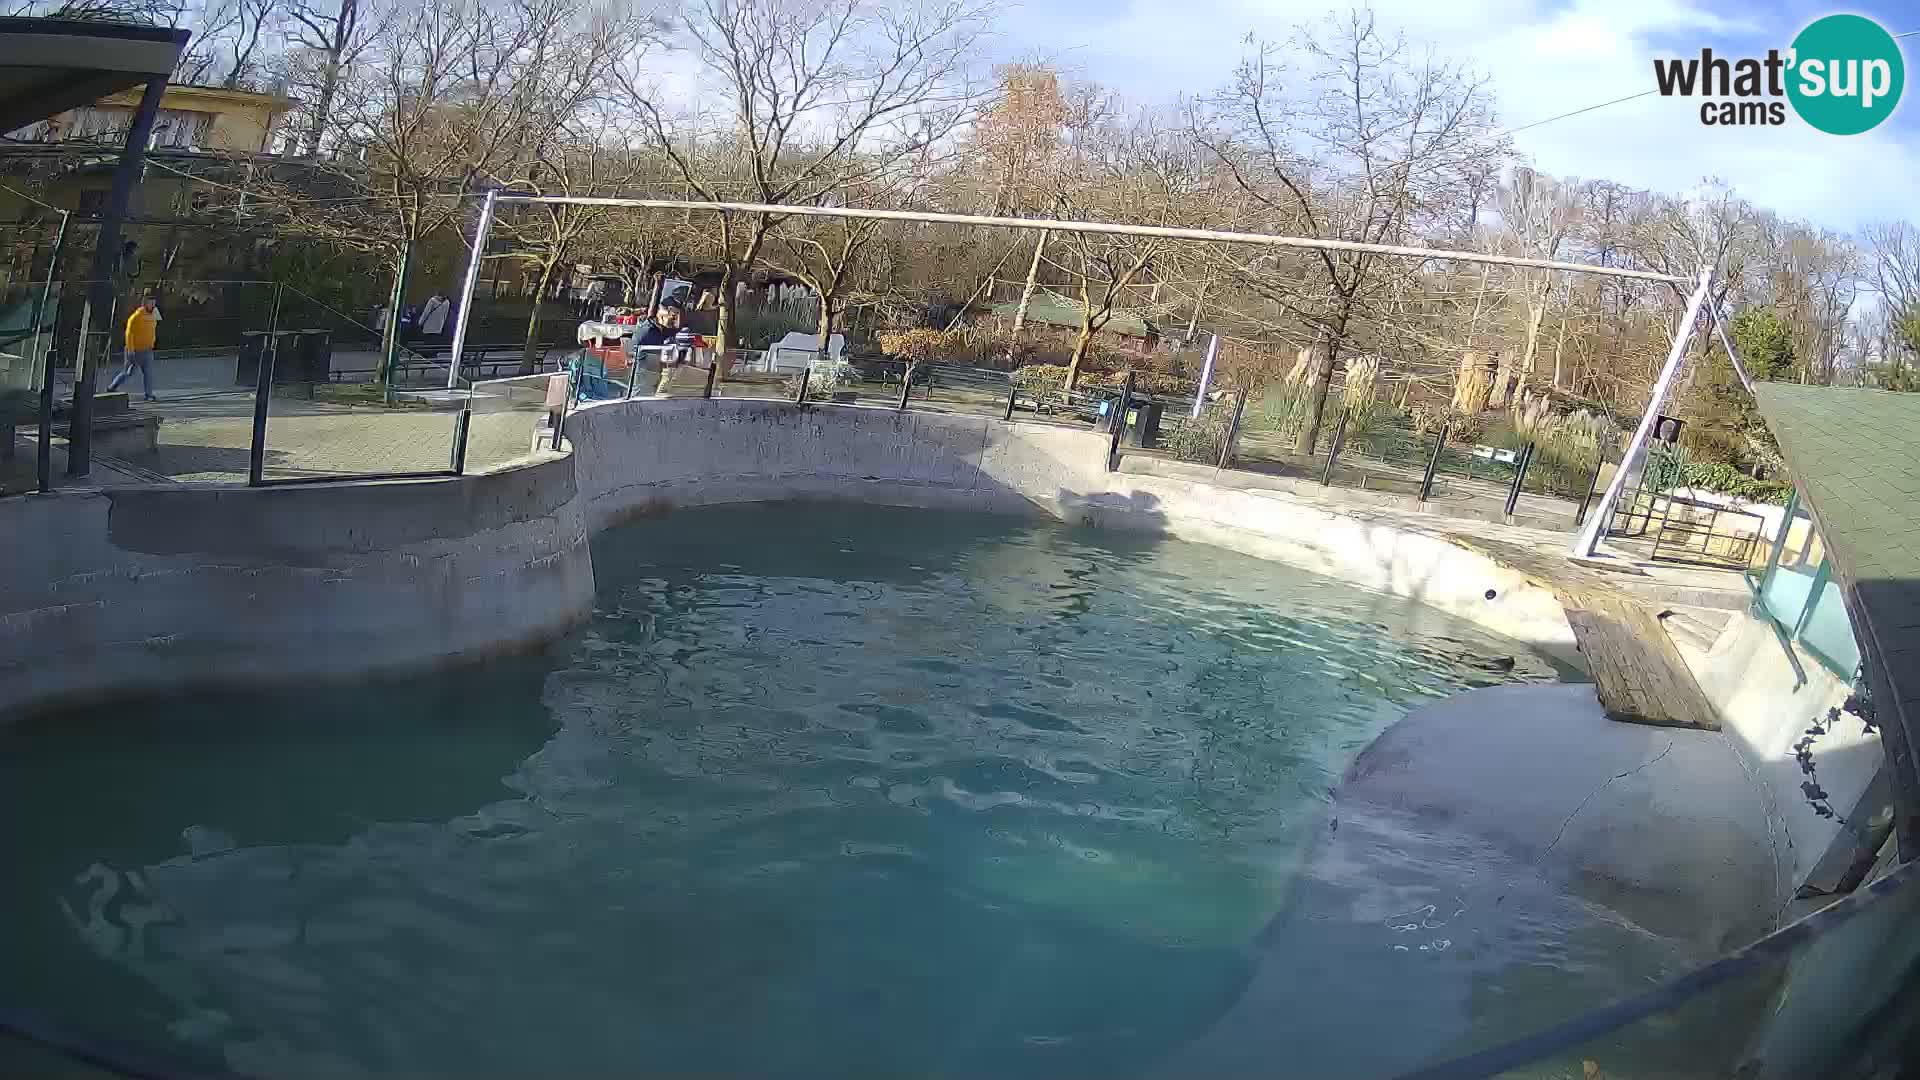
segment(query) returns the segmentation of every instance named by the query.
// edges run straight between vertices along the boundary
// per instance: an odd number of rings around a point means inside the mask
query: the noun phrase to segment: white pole
[[[1684,357],[1703,303],[1707,300],[1712,281],[1712,268],[1701,269],[1698,285],[1691,295],[1682,320],[1675,333],[1667,359],[1655,384],[1646,410],[1600,503],[1587,518],[1571,550],[1575,557],[1591,557],[1596,553],[1613,510],[1645,448],[1653,427],[1664,406]]]
[[[863,208],[612,197],[510,195],[503,195],[500,201],[625,207],[887,220],[1097,234],[1137,235],[1163,238],[1369,253],[1598,274],[1606,276],[1686,284],[1689,278],[1657,272],[1464,251],[1265,234],[1106,222],[985,216],[922,211],[903,211]]]
[[[493,219],[497,197],[497,189],[490,189],[486,194],[477,223],[469,262],[461,296],[450,353],[447,390],[457,389],[462,354],[478,275]]]
[[[1192,410],[1191,417],[1196,419],[1200,416],[1213,372],[1219,344],[1219,336],[1215,333],[1211,338],[1206,354]]]

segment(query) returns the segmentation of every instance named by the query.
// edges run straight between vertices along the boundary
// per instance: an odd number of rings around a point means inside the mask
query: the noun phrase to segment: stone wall
[[[0,501],[0,529],[9,539],[4,573],[0,573],[0,709],[116,693],[295,678],[335,678],[420,668],[547,639],[586,616],[593,601],[588,533],[568,456],[548,455],[513,471],[432,480],[256,488],[181,486],[69,491]]]

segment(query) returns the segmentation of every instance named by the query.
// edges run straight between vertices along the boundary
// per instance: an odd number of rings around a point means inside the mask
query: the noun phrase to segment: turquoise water
[[[1051,525],[900,510],[794,505],[689,511],[610,530],[594,543],[599,608],[589,626],[543,654],[378,686],[152,701],[0,727],[0,810],[14,826],[0,908],[0,1002],[30,1005],[131,1042],[265,1076],[1122,1076],[1174,1061],[1243,999],[1306,860],[1329,825],[1329,793],[1352,756],[1413,704],[1473,686],[1557,677],[1543,658],[1429,609],[1218,549]]]

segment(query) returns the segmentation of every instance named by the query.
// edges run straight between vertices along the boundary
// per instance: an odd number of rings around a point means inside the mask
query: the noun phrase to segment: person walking
[[[136,371],[140,372],[145,402],[156,401],[151,372],[151,363],[157,336],[157,325],[161,318],[157,305],[157,297],[151,289],[144,293],[141,305],[130,314],[125,325],[124,338],[125,367],[109,383],[107,389],[113,392]]]

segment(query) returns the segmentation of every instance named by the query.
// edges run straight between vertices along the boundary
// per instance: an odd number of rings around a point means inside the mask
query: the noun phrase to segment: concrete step
[[[1678,646],[1705,655],[1711,652],[1714,644],[1735,615],[1732,611],[1716,608],[1674,606],[1661,610],[1658,616],[1669,636]]]

